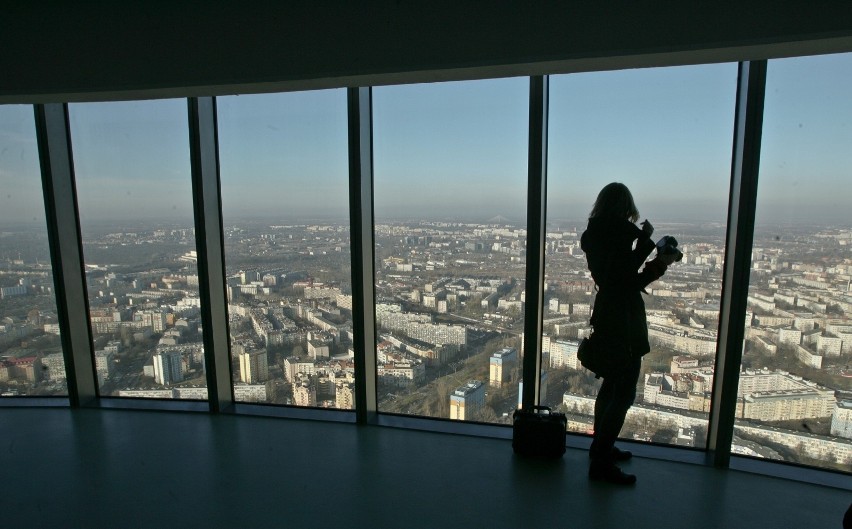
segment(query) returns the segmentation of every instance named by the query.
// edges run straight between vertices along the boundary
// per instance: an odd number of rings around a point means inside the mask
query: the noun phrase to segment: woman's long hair
[[[627,219],[631,222],[635,223],[639,218],[639,214],[630,191],[624,184],[618,182],[614,182],[605,186],[600,192],[597,198],[588,219],[599,218],[610,218]]]

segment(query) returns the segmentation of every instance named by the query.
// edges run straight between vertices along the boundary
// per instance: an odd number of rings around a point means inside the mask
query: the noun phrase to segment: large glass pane
[[[622,182],[631,190],[642,220],[647,219],[655,226],[654,241],[667,234],[676,237],[684,259],[670,267],[661,279],[650,284],[644,294],[651,351],[643,357],[636,398],[620,434],[622,438],[704,448],[716,346],[723,259],[737,72],[736,64],[576,74],[551,77],[546,262],[543,351],[547,382],[540,401],[569,413],[569,431],[592,433],[593,409],[600,382],[577,362],[577,344],[591,331],[589,321],[597,293],[579,242],[598,192],[609,182]]]
[[[852,102],[848,88],[852,79],[852,54],[769,61],[768,70],[758,196],[742,371],[740,379],[734,445],[736,453],[848,471],[852,468],[852,299],[849,288],[852,271],[852,217],[849,212],[852,195]]]
[[[194,228],[186,101],[182,100],[162,100],[69,105],[69,110],[92,330],[94,341],[94,360],[101,396],[191,399],[207,399]]]
[[[348,170],[346,90],[322,91],[218,98],[222,195],[234,397],[238,401],[354,409],[354,370],[352,344],[352,311],[348,194]]]
[[[374,88],[376,314],[378,330],[378,399],[380,411],[453,419],[507,423],[518,402],[526,252],[526,195],[528,108],[528,79],[495,80]]]
[[[46,228],[33,109],[24,105],[0,106],[0,209],[0,335],[0,396],[32,395],[67,395],[65,370],[60,338],[50,254]]]

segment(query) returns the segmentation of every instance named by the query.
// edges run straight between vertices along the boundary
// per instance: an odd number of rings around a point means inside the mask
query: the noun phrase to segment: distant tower
[[[513,381],[515,377],[516,368],[518,364],[518,357],[516,348],[505,348],[493,353],[489,360],[489,385],[496,387],[501,387],[504,383]]]
[[[485,387],[481,381],[472,380],[454,391],[450,396],[450,419],[459,420],[469,420],[474,419],[485,403]]]
[[[159,384],[164,385],[168,385],[182,381],[182,377],[181,354],[177,351],[162,351],[154,355],[153,362],[155,381]]]
[[[262,349],[255,351],[246,351],[239,354],[240,370],[240,374],[241,382],[249,384],[256,384],[261,382],[265,382],[268,378],[268,362],[266,349]]]

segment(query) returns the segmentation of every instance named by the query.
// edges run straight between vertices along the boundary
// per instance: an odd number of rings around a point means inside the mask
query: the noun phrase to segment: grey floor
[[[9,528],[262,527],[395,527],[483,527],[520,529],[540,527],[721,528],[840,528],[842,516],[852,499],[849,491],[735,471],[722,471],[698,465],[635,457],[628,467],[640,477],[637,486],[626,489],[587,481],[587,456],[583,450],[569,449],[564,459],[553,464],[515,459],[509,441],[380,427],[244,416],[149,411],[0,408],[0,526]]]

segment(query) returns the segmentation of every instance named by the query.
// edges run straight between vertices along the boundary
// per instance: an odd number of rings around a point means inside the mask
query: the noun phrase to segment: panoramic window
[[[236,401],[312,407],[354,409],[354,368],[348,190],[348,160],[346,90],[334,90],[217,98],[226,272],[234,395]]]
[[[78,104],[69,105],[70,122],[94,350],[94,362],[101,396],[207,400],[194,226],[186,100],[160,100],[154,101]]]
[[[42,189],[33,108],[25,105],[0,105],[0,224],[0,366],[0,396],[48,395],[67,395],[66,377],[60,336]]]
[[[733,453],[819,466],[849,472],[852,467],[852,306],[849,289],[852,270],[852,219],[848,210],[852,195],[852,100],[847,89],[852,79],[852,54],[773,60],[768,66],[757,206],[742,371],[740,377]]]
[[[701,448],[705,446],[715,358],[724,250],[737,73],[735,64],[573,74],[551,77],[548,158],[548,189],[544,309],[542,403],[569,413],[569,432],[592,433],[594,402],[601,382],[577,362],[577,345],[591,331],[590,322],[597,291],[579,243],[596,197],[605,184],[622,182],[631,190],[642,221],[648,219],[654,227],[653,241],[665,235],[675,236],[684,258],[671,266],[663,277],[647,286],[644,297],[651,351],[643,358],[635,403],[628,413],[621,436],[628,439]]]
[[[374,184],[378,401],[379,411],[460,420],[510,424],[510,414],[518,405],[521,367],[526,246],[526,204],[529,79],[508,79],[374,88],[373,93],[374,119]]]

